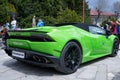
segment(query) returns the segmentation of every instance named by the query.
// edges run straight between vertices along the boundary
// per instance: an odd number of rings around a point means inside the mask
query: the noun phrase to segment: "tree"
[[[10,4],[14,5],[17,12],[17,21],[19,22],[19,26],[23,28],[26,27],[31,27],[31,24],[32,18],[35,14],[38,21],[39,18],[42,18],[45,23],[45,25],[47,25],[59,23],[64,22],[62,21],[69,22],[81,22],[82,10],[82,0],[70,0],[72,1],[68,0],[7,0]],[[85,18],[86,18],[85,22],[89,22],[89,18],[90,18],[88,6],[86,4],[85,9],[85,14],[87,14]]]
[[[59,23],[63,23],[68,22],[66,23],[71,22],[81,22],[82,19],[81,16],[80,16],[73,10],[71,10],[67,8],[62,12],[59,12],[58,17],[57,18]]]
[[[85,23],[91,23],[90,13],[90,9],[88,7],[88,2],[85,2]]]
[[[116,16],[116,20],[119,16],[120,12],[120,1],[118,1],[114,3],[113,6],[113,12],[115,12]]]
[[[2,1],[4,0],[2,0],[0,3],[0,23],[3,24],[5,23],[3,22],[7,21],[5,20],[10,21],[10,16],[12,12],[16,13],[16,10],[13,4],[8,3],[7,0]]]
[[[104,10],[106,10],[108,3],[107,5],[107,0],[97,0],[96,5],[94,7],[96,10],[98,14],[96,18],[96,24],[98,20],[100,18],[101,14]]]

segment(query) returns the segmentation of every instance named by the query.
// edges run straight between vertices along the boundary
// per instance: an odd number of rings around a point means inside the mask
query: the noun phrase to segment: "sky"
[[[119,1],[120,1],[120,0],[107,0],[108,2],[109,7],[108,7],[107,11],[111,11],[113,3]],[[91,9],[95,8],[94,7],[94,3],[95,4],[97,0],[85,0],[88,2],[90,10]]]

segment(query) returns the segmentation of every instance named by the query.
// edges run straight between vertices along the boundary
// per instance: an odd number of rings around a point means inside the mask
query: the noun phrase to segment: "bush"
[[[109,18],[103,21],[101,25],[102,26],[104,26],[108,21],[112,21],[115,22],[117,20],[113,17],[109,17]]]
[[[81,16],[80,16],[73,10],[71,10],[67,8],[65,10],[57,14],[59,15],[57,17],[58,23],[73,22],[81,22],[82,20]]]
[[[34,16],[29,16],[23,19],[22,18],[19,24],[18,22],[18,27],[21,28],[28,28],[32,27],[32,17]]]

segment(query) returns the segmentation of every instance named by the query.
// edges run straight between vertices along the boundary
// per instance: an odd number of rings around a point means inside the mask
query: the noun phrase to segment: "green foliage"
[[[20,19],[23,21],[18,21],[18,24],[20,28],[25,28],[32,27],[32,22],[31,24],[32,20],[32,17],[34,16],[29,16],[24,19]]]
[[[42,18],[45,24],[45,25],[49,25],[56,24],[58,23],[56,18],[55,18],[51,16],[45,16]]]
[[[1,0],[0,5],[1,3],[0,7],[1,11],[0,12],[0,17],[2,20],[2,21],[0,20],[0,22],[4,22],[5,20],[9,20],[10,22],[9,18],[10,20],[10,13],[13,12],[17,13],[17,20],[19,27],[23,28],[26,27],[31,27],[33,15],[34,16],[35,14],[36,18],[36,22],[37,22],[39,18],[43,19],[43,20],[45,24],[45,25],[49,25],[53,24],[69,22],[81,22],[82,18],[81,19],[82,13],[82,0]],[[89,11],[87,4],[85,7],[85,14],[86,14],[85,18],[85,22],[90,22]]]
[[[4,24],[4,23],[6,20],[10,22],[10,15],[12,12],[16,13],[16,10],[13,4],[8,3],[5,1],[2,2],[4,3],[0,2],[1,6],[0,4],[0,23],[3,24]]]
[[[104,26],[108,21],[112,21],[115,22],[117,20],[113,17],[109,17],[109,18],[105,20],[102,22],[102,26]]]
[[[105,25],[108,21],[109,20],[104,20],[101,25],[101,26],[105,26]]]
[[[115,17],[109,17],[108,20],[110,20],[114,22],[117,20]]]
[[[59,13],[57,18],[59,23],[72,22],[81,22],[81,16],[80,16],[73,10],[69,10],[71,9],[66,8],[64,11]]]

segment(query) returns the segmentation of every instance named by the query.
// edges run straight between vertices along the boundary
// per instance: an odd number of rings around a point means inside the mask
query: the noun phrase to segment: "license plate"
[[[12,56],[20,58],[24,58],[23,59],[25,58],[25,53],[17,51],[12,51]]]

